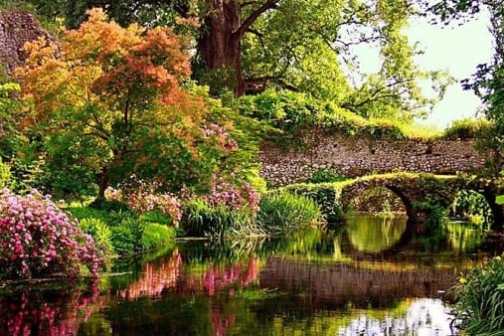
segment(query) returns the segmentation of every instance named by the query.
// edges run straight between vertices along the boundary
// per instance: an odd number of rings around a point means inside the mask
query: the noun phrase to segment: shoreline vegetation
[[[260,253],[250,239],[269,241],[280,255],[306,254],[309,261],[315,250],[327,249],[333,253],[323,261],[345,264],[353,260],[342,251],[342,243],[350,244],[357,255],[366,256],[388,251],[410,239],[416,252],[439,251],[444,243],[458,254],[470,253],[491,239],[502,240],[503,223],[498,222],[504,195],[504,143],[503,92],[504,8],[500,1],[444,1],[432,7],[412,6],[406,1],[343,1],[337,4],[323,1],[184,1],[168,2],[69,0],[0,0],[0,117],[0,292],[12,286],[35,286],[66,282],[76,286],[134,272],[131,264],[157,260],[172,252],[168,266],[178,270],[182,260],[176,246],[180,241],[201,240],[220,246],[228,255]],[[319,132],[333,132],[350,139],[391,140],[417,139],[421,141],[468,140],[489,160],[474,177],[464,173],[441,175],[395,171],[351,178],[327,167],[314,172],[306,181],[275,189],[261,176],[260,145],[273,141],[285,145],[316,141]],[[424,71],[414,61],[421,51],[409,41],[404,28],[419,12],[448,23],[480,10],[488,7],[496,46],[493,63],[479,66],[474,78],[463,82],[464,88],[474,90],[484,102],[484,117],[457,120],[444,130],[420,123],[456,81],[445,71]],[[458,317],[469,334],[504,335],[504,260],[500,256],[462,276],[456,291]],[[371,74],[361,73],[349,47],[355,44],[379,48],[381,70]],[[257,278],[258,263],[250,259],[249,273],[240,274],[239,281],[250,283]],[[341,41],[357,25],[363,29],[349,41]],[[426,95],[420,84],[423,80],[432,86],[432,94]],[[410,198],[400,186],[415,188]],[[480,180],[479,189],[469,184]],[[331,238],[321,242],[323,233]]]

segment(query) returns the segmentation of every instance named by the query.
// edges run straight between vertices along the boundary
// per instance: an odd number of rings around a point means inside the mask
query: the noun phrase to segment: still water
[[[406,335],[432,336],[458,335],[450,304],[450,290],[461,273],[473,267],[489,256],[477,247],[484,241],[484,234],[462,223],[450,222],[440,237],[410,241],[402,239],[407,228],[406,218],[382,218],[362,215],[349,218],[346,226],[340,230],[326,233],[308,232],[285,240],[242,242],[229,246],[215,246],[207,242],[183,242],[163,256],[118,262],[114,269],[115,274],[103,277],[98,283],[66,287],[48,285],[43,289],[20,289],[0,296],[0,335],[295,335],[395,336]]]

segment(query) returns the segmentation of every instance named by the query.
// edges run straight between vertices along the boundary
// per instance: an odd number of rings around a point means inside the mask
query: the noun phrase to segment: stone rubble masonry
[[[25,61],[27,55],[23,51],[23,47],[26,42],[35,40],[41,36],[51,39],[47,32],[44,31],[37,20],[32,14],[22,11],[14,10],[8,11],[0,12],[0,65],[6,69],[0,69],[0,71],[6,70],[8,74],[12,74],[15,68],[20,65]]]
[[[321,169],[331,169],[345,176],[352,177],[375,173],[402,171],[420,172],[442,174],[454,174],[458,172],[471,172],[483,169],[486,160],[484,155],[478,153],[474,146],[474,140],[436,140],[430,141],[410,139],[404,140],[375,140],[351,138],[340,135],[320,135],[314,145],[281,145],[271,142],[264,142],[261,147],[262,175],[272,186],[280,186],[293,183],[304,182],[311,177],[314,172]]]

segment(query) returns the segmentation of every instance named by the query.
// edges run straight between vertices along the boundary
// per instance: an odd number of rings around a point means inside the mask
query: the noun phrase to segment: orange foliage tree
[[[55,168],[62,169],[71,162],[91,168],[99,188],[99,198],[103,198],[105,190],[113,180],[119,180],[139,171],[174,180],[178,178],[177,174],[193,174],[199,163],[197,145],[205,135],[204,127],[208,113],[204,100],[184,89],[181,84],[190,76],[190,61],[182,43],[168,28],[145,30],[136,24],[124,29],[108,18],[101,9],[93,9],[88,12],[89,18],[77,30],[65,30],[58,44],[42,38],[26,45],[25,49],[29,56],[25,65],[15,71],[22,88],[22,96],[31,108],[22,121],[23,127],[39,131],[47,145],[47,153],[60,163]]]

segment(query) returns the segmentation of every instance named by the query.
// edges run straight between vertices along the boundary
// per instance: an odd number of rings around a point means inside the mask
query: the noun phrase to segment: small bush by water
[[[173,221],[170,217],[158,211],[151,211],[138,215],[125,206],[118,203],[107,202],[106,210],[73,204],[66,210],[80,220],[80,225],[83,230],[94,237],[99,248],[106,257],[114,254],[125,255],[141,252],[151,252],[157,249],[163,249],[173,244],[176,234],[176,230],[172,225]]]
[[[274,234],[285,233],[290,233],[307,228],[320,226],[323,222],[323,216],[321,211],[316,202],[306,197],[285,192],[280,193],[275,193],[265,196],[261,201],[257,220],[266,231]]]
[[[463,328],[467,335],[486,335],[499,336],[504,335],[504,261],[502,257],[496,257],[487,264],[473,270],[465,277],[460,280],[461,283],[457,289],[457,305],[459,316],[463,323]]]
[[[246,227],[252,222],[252,215],[249,211],[231,209],[223,205],[212,206],[206,201],[202,199],[194,199],[186,202],[183,208],[183,214],[181,224],[186,235],[199,237],[206,236],[216,238],[223,238],[231,230]]]
[[[451,212],[451,216],[458,217],[467,220],[476,227],[486,230],[490,229],[494,221],[492,211],[484,196],[474,191],[468,190],[464,190],[459,192],[452,205]]]
[[[175,233],[175,229],[162,224],[154,223],[149,223],[145,225],[141,239],[143,251],[155,251],[165,249],[165,248],[174,244]]]
[[[103,256],[108,257],[114,255],[114,250],[111,239],[112,234],[109,227],[101,220],[97,218],[86,218],[81,220],[79,225],[82,231],[92,236],[95,241],[96,246]]]
[[[281,192],[285,191],[294,194],[306,197],[314,201],[319,207],[328,222],[333,223],[341,221],[343,218],[343,210],[338,202],[339,188],[339,183],[324,183],[316,184],[302,183],[304,184],[299,184],[288,186],[280,191]]]

